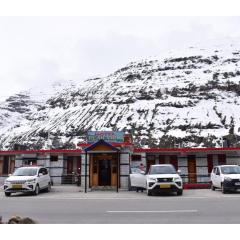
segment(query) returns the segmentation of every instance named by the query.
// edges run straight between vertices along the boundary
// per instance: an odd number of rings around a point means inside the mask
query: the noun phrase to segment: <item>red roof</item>
[[[2,152],[2,154],[6,153],[11,154],[23,154],[40,153],[80,153],[84,152],[80,149],[68,149],[70,150],[64,149],[50,149],[46,150],[12,150],[0,151],[0,155]]]
[[[173,152],[185,153],[198,152],[204,152],[209,151],[207,152],[214,151],[240,151],[240,148],[234,147],[230,147],[232,148],[134,148],[134,153],[142,153],[147,152],[145,153]],[[79,149],[49,149],[47,150],[12,150],[0,151],[0,154],[22,154],[41,153],[83,153],[83,150]],[[112,144],[114,147],[129,146],[134,146],[130,143],[116,143]],[[87,147],[92,145],[90,144],[79,144],[79,146],[83,147]]]
[[[131,143],[126,142],[120,143],[110,143],[110,142],[108,143],[115,147],[129,146],[133,146],[133,144]],[[82,143],[77,145],[80,147],[88,147],[92,145],[93,144],[87,143]]]
[[[154,153],[161,152],[178,152],[182,153],[191,152],[197,152],[214,151],[240,151],[240,148],[234,147],[230,147],[232,148],[136,148],[134,149],[134,153],[139,153],[144,152],[148,153],[150,152]]]

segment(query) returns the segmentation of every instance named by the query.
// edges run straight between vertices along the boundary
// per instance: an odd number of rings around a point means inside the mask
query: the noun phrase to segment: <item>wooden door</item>
[[[90,187],[98,186],[98,170],[99,168],[98,163],[98,159],[95,159],[97,158],[93,155],[91,155],[90,160],[91,178],[90,176]]]
[[[189,183],[195,183],[197,182],[196,169],[196,156],[194,155],[188,155],[188,179]]]
[[[117,174],[118,170],[117,159],[113,159],[112,161],[111,159],[111,186],[117,186]]]
[[[73,172],[73,157],[68,157],[67,162],[67,174],[72,174]]]

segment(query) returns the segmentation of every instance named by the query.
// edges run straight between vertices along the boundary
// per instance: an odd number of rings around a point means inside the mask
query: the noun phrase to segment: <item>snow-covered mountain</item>
[[[35,148],[61,147],[72,148],[80,141],[84,141],[86,130],[118,130],[130,133],[134,136],[135,145],[146,147],[174,147],[178,146],[187,147],[221,146],[223,137],[230,140],[231,144],[238,144],[240,133],[240,46],[232,45],[227,47],[217,47],[209,49],[203,49],[191,48],[135,62],[131,62],[126,66],[105,77],[89,79],[79,82],[70,81],[63,84],[55,84],[40,90],[32,89],[12,96],[0,104],[0,149],[10,149],[18,147]]]

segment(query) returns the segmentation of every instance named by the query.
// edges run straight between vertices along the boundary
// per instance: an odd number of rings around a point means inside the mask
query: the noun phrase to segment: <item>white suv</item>
[[[236,165],[222,165],[218,166],[215,166],[212,171],[211,174],[211,189],[214,190],[219,187],[222,191],[222,193],[226,193],[228,191],[235,191],[239,189],[240,189],[240,166]]]
[[[183,191],[183,186],[182,179],[179,175],[180,171],[176,171],[173,165],[169,164],[159,164],[157,165],[151,165],[149,171],[146,175],[143,172],[139,173],[130,174],[130,178],[131,186],[134,187],[146,188],[148,197],[154,193],[167,192],[176,192],[178,196],[179,195],[182,195]]]
[[[38,195],[40,190],[46,189],[44,190],[49,191],[50,191],[51,187],[51,180],[47,169],[43,167],[32,166],[30,167],[21,167],[16,169],[12,175],[11,175],[5,180],[4,185],[4,191],[6,196],[10,196],[12,194],[10,193],[25,192],[23,193],[30,192],[34,194],[34,195]]]

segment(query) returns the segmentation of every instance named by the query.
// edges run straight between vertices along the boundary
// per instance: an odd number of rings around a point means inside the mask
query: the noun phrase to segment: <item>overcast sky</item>
[[[109,74],[133,60],[137,60],[149,56],[161,55],[162,51],[192,46],[200,46],[208,44],[231,43],[232,40],[240,39],[240,17],[0,17],[0,99],[17,92],[41,84],[72,79],[81,81],[86,78],[94,76],[103,76]]]

